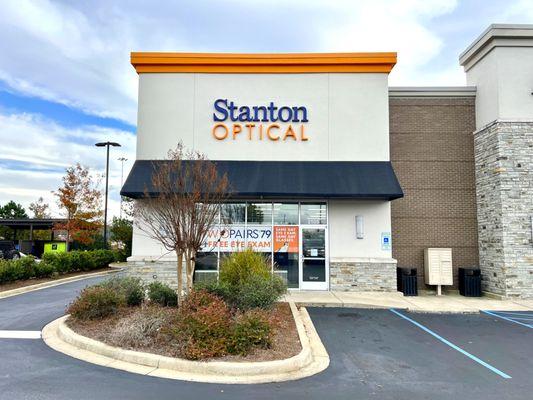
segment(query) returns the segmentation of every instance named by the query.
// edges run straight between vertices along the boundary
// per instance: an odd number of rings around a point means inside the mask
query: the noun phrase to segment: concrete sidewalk
[[[414,297],[407,297],[399,292],[384,293],[380,292],[350,292],[328,291],[321,292],[315,291],[290,291],[286,296],[287,301],[293,301],[297,304],[312,307],[335,307],[358,308],[392,308],[405,309],[412,312],[457,313],[476,313],[481,310],[510,311],[533,311],[533,299],[523,300],[518,299],[508,300],[499,300],[489,297],[471,298],[449,293],[439,296],[432,294],[425,294]]]

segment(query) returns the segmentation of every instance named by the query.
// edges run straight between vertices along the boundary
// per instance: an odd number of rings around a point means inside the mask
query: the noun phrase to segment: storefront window
[[[299,245],[299,226],[283,225],[281,226],[274,226],[273,251],[274,249],[274,272],[283,279],[289,288],[297,288],[299,283],[299,267],[298,263]]]
[[[247,210],[247,223],[251,224],[272,225],[272,203],[248,203]]]
[[[273,203],[273,221],[275,225],[298,225],[298,203]]]
[[[249,248],[261,253],[265,256],[276,275],[282,278],[289,288],[298,288],[301,282],[325,282],[326,260],[325,256],[326,252],[325,227],[311,227],[305,225],[327,225],[327,202],[306,203],[290,202],[285,203],[279,202],[275,203],[262,201],[260,202],[225,203],[220,206],[220,221],[208,231],[202,251],[198,253],[194,281],[199,282],[209,282],[217,279],[218,272],[226,257],[236,252]],[[300,237],[304,238],[300,244]]]
[[[198,252],[196,258],[196,263],[194,277],[194,282],[196,283],[209,282],[216,281],[217,277],[218,267],[218,252]]]
[[[310,225],[325,225],[327,222],[327,205],[324,203],[302,203],[300,207],[300,223]]]
[[[244,224],[245,220],[245,207],[246,207],[244,203],[225,203],[221,205],[221,224]]]

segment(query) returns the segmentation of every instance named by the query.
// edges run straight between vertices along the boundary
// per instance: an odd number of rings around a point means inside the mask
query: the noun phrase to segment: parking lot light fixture
[[[96,147],[107,147],[106,156],[106,175],[105,173],[106,181],[105,196],[104,217],[104,248],[107,248],[107,219],[108,197],[108,193],[109,159],[109,150],[110,146],[115,147],[121,147],[120,143],[107,141],[108,142],[100,142],[95,144]]]

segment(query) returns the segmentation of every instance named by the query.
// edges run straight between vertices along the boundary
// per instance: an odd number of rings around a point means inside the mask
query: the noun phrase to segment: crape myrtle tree
[[[200,251],[209,231],[217,221],[219,204],[227,199],[229,194],[229,184],[226,174],[219,174],[215,163],[208,160],[204,154],[196,151],[187,151],[180,141],[175,150],[169,150],[166,160],[153,166],[150,187],[146,187],[144,193],[144,199],[137,201],[134,208],[135,223],[147,236],[157,241],[169,252],[175,252],[177,259],[177,280],[178,284],[177,293],[179,301],[183,293],[183,268],[185,265],[186,279],[186,290],[192,290],[196,258],[196,254]]]
[[[102,194],[98,187],[98,182],[93,179],[88,168],[81,166],[79,163],[66,169],[66,175],[62,178],[63,186],[53,193],[56,196],[58,205],[65,215],[66,222],[55,224],[54,229],[67,231],[67,236],[66,245],[68,251],[70,241],[76,241],[87,246],[94,242],[102,227]]]

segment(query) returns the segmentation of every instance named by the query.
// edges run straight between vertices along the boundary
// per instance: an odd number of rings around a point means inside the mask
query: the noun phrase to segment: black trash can
[[[401,268],[397,267],[397,289],[402,292],[406,296],[417,296],[417,268]]]
[[[458,268],[459,290],[460,294],[466,297],[481,297],[481,276],[480,269],[476,268]]]

